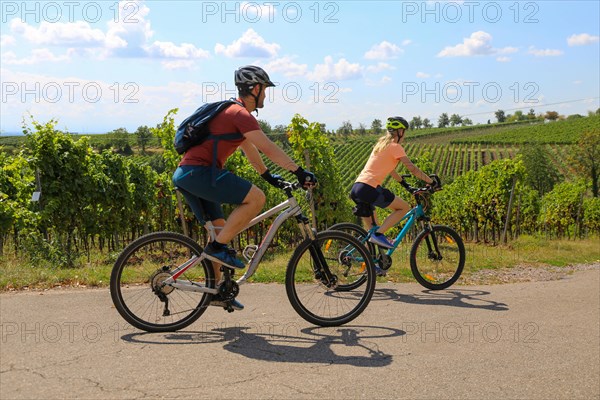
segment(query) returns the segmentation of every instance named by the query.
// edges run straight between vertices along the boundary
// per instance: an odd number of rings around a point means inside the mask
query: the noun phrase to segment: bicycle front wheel
[[[320,326],[338,326],[346,323],[358,317],[367,306],[371,299],[375,287],[376,279],[374,265],[368,251],[359,240],[344,232],[330,230],[318,233],[315,241],[308,239],[299,245],[289,262],[286,273],[286,289],[289,301],[298,314],[307,321]],[[345,285],[356,278],[347,276],[347,270],[355,270],[364,277],[364,284],[349,293],[336,290],[341,285]]]
[[[416,280],[423,286],[432,290],[440,290],[448,288],[457,281],[461,274],[464,267],[465,259],[465,251],[464,244],[460,236],[451,228],[447,226],[437,225],[433,225],[430,229],[426,229],[419,234],[413,243],[410,255],[411,270]]]
[[[123,318],[135,327],[148,332],[165,332],[174,331],[187,327],[201,316],[213,296],[205,292],[182,290],[162,283],[172,276],[172,270],[202,254],[202,248],[189,237],[174,232],[156,232],[141,237],[127,246],[116,261],[112,271],[110,283],[111,297],[116,308]],[[187,283],[196,288],[215,288],[214,272],[209,261],[202,260],[177,278],[177,282]]]
[[[339,223],[331,226],[328,230],[335,230],[345,232],[356,238],[367,247],[374,261],[376,258],[376,250],[374,245],[367,241],[367,231],[359,225],[352,223]],[[344,272],[344,276],[348,278],[347,283],[338,285],[336,290],[341,291],[347,291],[356,289],[366,282],[366,276],[360,272],[360,268],[353,270],[348,269]]]

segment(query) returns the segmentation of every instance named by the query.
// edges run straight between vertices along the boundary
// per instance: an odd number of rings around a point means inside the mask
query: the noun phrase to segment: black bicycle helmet
[[[394,116],[396,117],[390,117],[387,119],[386,128],[389,130],[403,129],[408,130],[410,126],[408,122],[404,118],[399,116]]]
[[[257,84],[265,85],[265,87],[274,87],[275,85],[270,79],[267,73],[260,67],[251,65],[246,66],[242,67],[235,71],[235,85],[240,89],[251,90]]]

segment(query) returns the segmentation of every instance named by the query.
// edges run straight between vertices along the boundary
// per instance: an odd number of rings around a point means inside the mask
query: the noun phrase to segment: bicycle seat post
[[[207,221],[206,223],[205,221],[205,227],[208,233],[208,241],[210,242],[215,240],[218,233],[217,231],[219,231],[223,228],[219,226],[214,226],[211,221]]]

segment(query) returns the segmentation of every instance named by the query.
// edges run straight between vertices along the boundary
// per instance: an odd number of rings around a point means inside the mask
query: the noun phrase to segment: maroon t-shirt
[[[245,108],[237,104],[233,104],[224,111],[220,112],[208,125],[210,131],[212,135],[216,135],[230,133],[239,133],[244,134],[248,132],[261,129],[258,122]],[[190,165],[211,166],[213,161],[213,152],[214,140],[206,140],[205,142],[189,149],[184,155],[179,165]],[[216,164],[217,168],[222,168],[229,156],[234,153],[245,138],[235,140],[220,140],[218,143],[217,162]],[[239,103],[242,100],[238,99]]]

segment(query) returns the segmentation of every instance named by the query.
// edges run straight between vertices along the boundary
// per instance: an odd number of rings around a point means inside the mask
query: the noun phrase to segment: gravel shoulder
[[[488,269],[478,271],[461,277],[459,284],[466,285],[485,285],[524,282],[531,282],[552,281],[564,279],[570,276],[577,271],[600,270],[600,263],[594,263],[590,264],[584,264],[570,265],[562,267],[550,266],[537,266],[519,265],[512,268]]]

